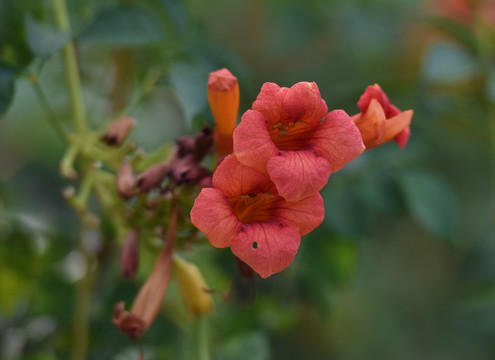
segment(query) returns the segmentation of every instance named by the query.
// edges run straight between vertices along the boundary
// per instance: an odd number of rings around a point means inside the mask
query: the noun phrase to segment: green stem
[[[53,128],[61,140],[65,143],[69,143],[67,135],[61,125],[55,113],[49,103],[39,83],[37,78],[31,78],[31,82],[34,88],[35,92],[46,115],[50,124]]]
[[[86,113],[82,93],[82,89],[80,81],[78,65],[77,63],[74,43],[71,39],[65,46],[63,50],[69,90],[76,131],[81,134],[87,133]],[[56,18],[59,29],[64,32],[71,32],[70,22],[66,5],[65,0],[52,0]]]
[[[77,173],[74,167],[74,163],[77,156],[80,150],[78,144],[71,144],[65,153],[60,163],[60,173],[66,178],[70,179],[74,179],[77,177]]]
[[[208,324],[205,316],[199,318],[195,321],[196,333],[196,341],[198,351],[197,358],[199,360],[210,360],[209,348],[208,343]]]
[[[84,229],[82,229],[78,247],[86,260],[87,268],[86,272],[83,278],[77,282],[76,287],[72,335],[72,360],[85,360],[87,357],[90,304],[91,289],[92,285],[95,261],[94,256],[86,248],[84,244]]]
[[[71,39],[64,47],[63,52],[67,80],[72,110],[72,115],[78,141],[71,141],[71,145],[67,151],[61,163],[61,173],[65,176],[71,178],[75,177],[76,173],[73,167],[74,160],[81,149],[81,143],[88,132],[85,109],[74,43]],[[85,247],[83,239],[84,233],[82,232],[78,247],[80,251],[84,254],[88,267],[86,274],[76,285],[72,348],[72,360],[82,360],[86,359],[88,346],[88,338],[89,316],[91,288],[94,264],[96,260]],[[65,0],[52,0],[55,15],[58,26],[61,31],[71,33],[71,27]],[[85,167],[81,166],[83,176],[87,175]]]
[[[192,324],[192,328],[190,333],[186,339],[184,350],[183,359],[186,360],[210,360],[208,333],[208,323],[206,317],[202,317],[196,318]]]
[[[488,121],[490,162],[489,164],[490,174],[490,190],[491,212],[493,224],[495,228],[495,105],[489,93],[489,86],[493,76],[495,76],[492,63],[495,56],[494,36],[492,30],[487,27],[487,26],[478,14],[476,24],[475,31],[478,49],[478,56],[483,73],[482,92],[484,107]]]

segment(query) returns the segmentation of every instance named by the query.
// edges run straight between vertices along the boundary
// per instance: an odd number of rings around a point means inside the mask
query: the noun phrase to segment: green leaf
[[[136,5],[122,5],[111,9],[100,12],[92,22],[81,35],[80,39],[86,41],[97,44],[112,47],[136,47],[159,43],[163,38],[163,30],[156,18],[146,8]]]
[[[364,233],[367,225],[366,218],[366,210],[363,201],[360,196],[356,195],[354,189],[334,187],[328,187],[321,193],[324,199],[325,215],[324,224],[335,232],[341,234],[352,236],[358,236]]]
[[[31,9],[31,1],[19,0],[17,1],[0,1],[0,61],[8,64],[16,68],[19,73],[32,61],[32,55],[27,42],[25,24],[25,13]]]
[[[191,126],[193,118],[205,108],[207,104],[206,86],[209,72],[207,68],[201,63],[180,62],[173,65],[170,70],[170,81],[175,91],[183,106],[188,124],[189,128]]]
[[[234,359],[241,360],[266,360],[271,359],[269,343],[266,335],[260,332],[249,334],[241,335],[228,339],[217,352],[216,360],[221,360]]]
[[[422,72],[426,80],[433,82],[441,82],[443,83],[460,81],[468,79],[476,75],[478,70],[476,61],[472,55],[464,50],[463,48],[455,44],[447,42],[440,42],[431,46],[426,53],[424,57],[424,62]]]
[[[15,71],[10,67],[1,63],[0,64],[0,117],[7,110],[12,101],[14,94],[14,89]]]
[[[458,205],[457,200],[452,190],[447,183],[438,177],[424,172],[409,171],[400,174],[399,181],[408,209],[415,220],[428,231],[436,235],[444,238],[453,239],[456,233],[459,215]]]
[[[30,49],[35,56],[44,59],[46,59],[50,57],[60,50],[70,38],[70,35],[58,32],[55,28],[47,24],[37,22],[32,16],[28,15],[26,18],[26,27],[28,44]]]
[[[473,32],[469,29],[458,22],[454,20],[445,17],[437,16],[430,16],[425,20],[429,23],[434,27],[450,35],[459,41],[465,46],[472,52],[475,53],[478,51],[477,46],[477,41],[475,36]]]

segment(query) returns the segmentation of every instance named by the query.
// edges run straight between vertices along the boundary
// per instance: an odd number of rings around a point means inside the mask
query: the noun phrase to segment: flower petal
[[[406,145],[408,141],[410,134],[410,127],[407,127],[394,137],[394,139],[397,143],[402,150]]]
[[[215,171],[213,177],[213,186],[222,191],[224,195],[230,198],[245,194],[254,193],[274,192],[275,190],[274,185],[267,175],[261,173],[252,168],[241,163],[235,155],[229,155],[222,161]]]
[[[318,124],[328,112],[328,108],[325,102],[321,97],[319,90],[315,82],[299,82],[291,87],[284,98],[283,105],[283,112],[287,119],[304,122],[310,125]]]
[[[323,200],[320,194],[316,193],[315,195],[306,198],[300,201],[293,202],[283,201],[279,203],[278,208],[275,214],[276,219],[280,221],[284,225],[294,227],[299,229],[301,236],[310,232],[320,225],[324,218],[324,207]]]
[[[361,96],[357,104],[362,113],[365,113],[368,108],[370,104],[372,99],[376,99],[380,103],[384,109],[390,105],[390,101],[385,93],[377,83],[366,88],[364,92]]]
[[[272,157],[267,161],[267,170],[270,177],[274,183],[280,196],[289,201],[297,201],[313,195],[322,189],[327,182],[332,170],[330,164],[325,158],[316,155],[310,151],[282,151],[280,155]]]
[[[243,231],[237,235],[232,243],[231,248],[232,252],[240,259],[246,263],[263,278],[265,278],[286,268],[293,260],[300,244],[300,235],[298,230],[291,227],[287,227],[274,223],[269,223],[253,222],[243,227]]]
[[[230,246],[232,241],[241,229],[241,225],[237,217],[233,212],[231,208],[228,200],[220,190],[213,188],[203,188],[196,199],[190,215],[192,224],[198,228],[208,239],[213,246],[221,248]]]
[[[270,157],[278,154],[279,150],[271,139],[267,127],[265,117],[259,111],[248,110],[242,117],[241,121],[234,132],[234,152],[240,162],[261,172],[266,173],[266,163]]]
[[[252,109],[260,112],[265,117],[266,121],[270,124],[275,123],[283,119],[283,100],[285,96],[289,89],[284,87],[280,87],[274,83],[266,82],[268,83],[264,83],[255,101],[252,106]]]
[[[365,148],[359,129],[355,125],[351,117],[343,110],[334,110],[325,117],[324,121],[315,131],[311,144],[316,153],[329,161],[333,172],[340,170],[343,166],[361,154]]]
[[[358,114],[352,119],[362,135],[363,142],[367,149],[375,147],[382,143],[385,130],[385,123],[386,117],[383,109],[380,103],[376,99],[372,99],[365,113]]]
[[[408,129],[413,115],[413,110],[408,110],[400,113],[400,114],[385,121],[385,131],[383,141],[385,142],[393,139],[405,130],[406,130],[399,138],[401,142],[397,141],[402,148],[406,145],[408,138],[409,134],[406,129]]]

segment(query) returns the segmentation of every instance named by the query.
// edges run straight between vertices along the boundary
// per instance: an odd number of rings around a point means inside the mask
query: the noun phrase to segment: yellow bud
[[[199,268],[194,264],[176,255],[173,257],[175,270],[174,272],[184,299],[191,313],[197,317],[203,316],[213,311],[213,302],[211,294],[209,292],[209,288]]]

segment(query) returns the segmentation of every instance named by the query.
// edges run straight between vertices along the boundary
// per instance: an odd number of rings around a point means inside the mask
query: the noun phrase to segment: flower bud
[[[212,129],[208,127],[204,127],[196,137],[195,140],[195,156],[197,161],[201,161],[210,151],[214,141],[213,137],[213,133]]]
[[[213,301],[207,284],[202,274],[196,265],[177,256],[174,256],[174,268],[176,277],[184,299],[188,308],[194,316],[199,317],[206,315],[213,311]]]
[[[178,149],[178,153],[179,157],[183,157],[189,154],[195,153],[196,143],[196,138],[188,135],[189,136],[183,136],[178,138],[176,141]]]
[[[183,136],[177,139],[178,155],[181,158],[186,156],[190,154],[194,155],[196,161],[200,161],[208,154],[213,143],[213,138],[212,131],[209,127],[204,127],[195,137],[191,136]]]
[[[170,173],[171,167],[168,162],[162,162],[164,163],[159,163],[150,167],[138,176],[137,185],[140,189],[141,193],[145,193],[150,191],[152,189],[160,186],[165,177]]]
[[[132,278],[135,274],[137,270],[139,261],[138,232],[136,229],[131,229],[127,234],[122,247],[121,252],[121,272],[122,276],[126,279]]]
[[[125,159],[118,172],[117,176],[116,185],[118,193],[125,200],[130,198],[135,195],[136,180],[134,176],[133,170],[128,160],[129,159]]]
[[[172,178],[177,185],[192,185],[196,184],[203,178],[211,174],[209,170],[200,164],[196,162],[194,157],[192,154],[179,159],[174,165],[172,171]]]
[[[231,142],[233,132],[237,122],[238,111],[239,107],[239,88],[237,78],[232,75],[228,69],[223,69],[210,73],[207,88],[208,101],[216,123],[215,136],[215,146],[220,157],[232,152]]]
[[[137,122],[131,117],[126,116],[121,118],[116,121],[111,125],[101,139],[109,145],[119,146],[123,143]]]
[[[363,139],[363,142],[367,149],[373,148],[391,140],[395,140],[400,147],[404,148],[408,140],[410,132],[409,126],[413,115],[413,110],[401,111],[395,106],[391,104],[387,96],[378,84],[372,86],[368,86],[358,102],[361,113],[354,115],[352,118],[355,124],[359,129]]]

